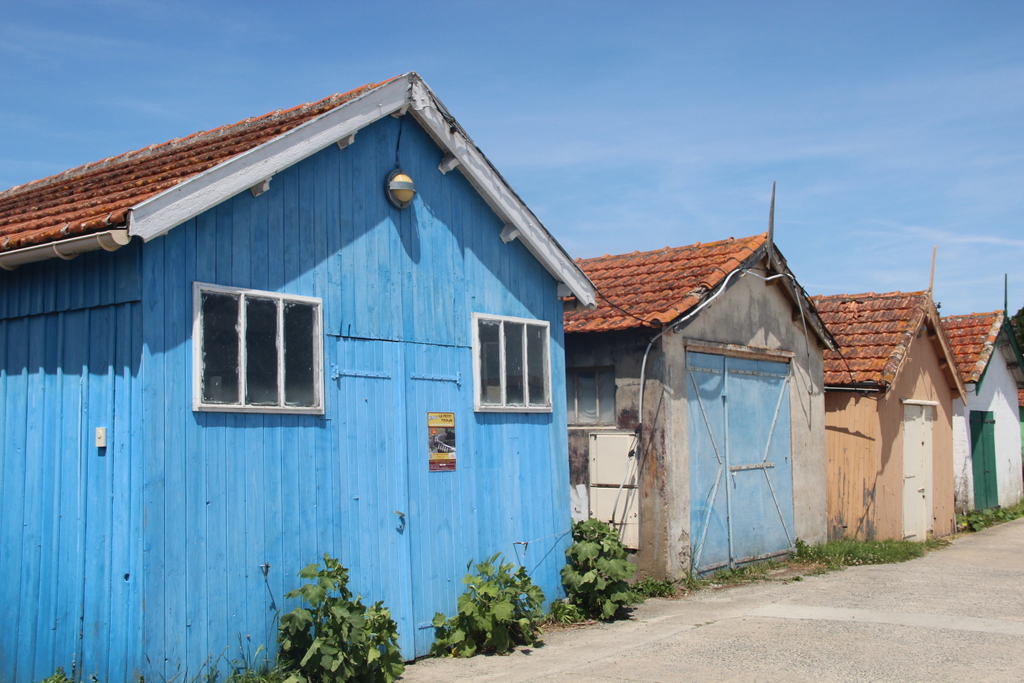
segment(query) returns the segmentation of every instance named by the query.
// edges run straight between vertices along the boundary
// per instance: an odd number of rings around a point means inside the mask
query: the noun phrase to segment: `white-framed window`
[[[321,299],[197,283],[193,284],[194,301],[193,328],[193,410],[231,412],[323,413],[322,304]]]
[[[615,373],[613,368],[580,368],[582,369],[568,369],[566,386],[567,396],[567,420],[569,424],[616,424],[615,395]]]
[[[473,313],[473,352],[475,411],[551,412],[551,378],[549,344],[549,322],[527,319]]]

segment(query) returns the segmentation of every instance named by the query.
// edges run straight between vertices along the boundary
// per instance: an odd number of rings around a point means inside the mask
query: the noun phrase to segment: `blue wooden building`
[[[296,605],[282,596],[300,583],[295,572],[330,552],[351,569],[351,589],[392,609],[408,659],[429,651],[434,612],[453,613],[467,563],[500,552],[526,566],[549,598],[557,597],[570,524],[561,294],[593,304],[594,288],[417,75],[411,73],[380,84],[112,158],[0,193],[0,560],[0,600],[8,614],[0,636],[0,682],[36,682],[62,666],[78,680],[192,679],[262,646],[274,651],[278,616]]]

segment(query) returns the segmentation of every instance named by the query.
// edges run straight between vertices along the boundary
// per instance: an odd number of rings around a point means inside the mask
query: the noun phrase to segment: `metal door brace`
[[[767,469],[775,467],[774,463],[759,463],[747,465],[735,466],[729,468],[731,472],[750,470]]]
[[[382,379],[392,379],[391,375],[387,373],[377,372],[361,371],[341,370],[336,365],[332,367],[331,379],[336,380],[341,377],[373,378]]]
[[[460,387],[462,386],[461,376],[461,372],[454,376],[429,375],[419,374],[414,374],[410,375],[411,379],[417,380],[453,382]]]

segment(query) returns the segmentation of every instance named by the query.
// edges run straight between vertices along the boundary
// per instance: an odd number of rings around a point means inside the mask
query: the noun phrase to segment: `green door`
[[[970,418],[971,443],[973,466],[975,508],[979,510],[998,506],[998,491],[996,477],[994,429],[995,422],[993,412],[987,411],[971,411]]]

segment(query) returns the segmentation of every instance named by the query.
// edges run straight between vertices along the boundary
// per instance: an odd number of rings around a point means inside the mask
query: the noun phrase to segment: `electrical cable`
[[[754,272],[755,268],[750,268],[747,272],[767,283],[780,277],[789,277],[794,286],[798,290],[797,295],[798,300],[797,305],[800,311],[802,327],[805,341],[806,359],[808,376],[810,371],[810,359],[809,338],[807,334],[807,328],[803,305],[800,299],[801,294],[806,298],[806,294],[793,275],[786,273],[777,273],[768,277],[763,277]],[[809,381],[807,387],[807,394],[813,394],[813,382]],[[771,272],[766,269],[765,272]]]
[[[766,278],[752,272],[750,273],[766,282],[775,278],[783,276],[789,277],[795,286],[799,288],[800,292],[807,298],[806,293],[803,289],[797,282],[794,276],[788,273],[780,273]],[[848,361],[842,351],[841,346],[837,344],[835,351],[841,358],[845,366],[850,377],[851,383],[855,382],[855,378]],[[804,313],[802,305],[800,305],[801,318],[805,336],[805,341],[807,340],[806,327],[806,323],[804,319]],[[810,355],[808,342],[807,350],[808,364]],[[811,393],[812,388],[809,384],[808,393]]]
[[[598,295],[612,307],[639,321],[644,325],[650,327],[655,327],[652,323],[644,319],[639,317],[628,310],[611,301],[603,292],[595,287],[595,290]]]
[[[399,155],[400,147],[404,125],[405,116],[399,117],[399,129],[397,137],[396,145],[395,162],[395,168],[400,170]]]
[[[612,511],[612,521],[615,522],[618,509],[619,500],[631,473],[632,473],[634,463],[638,463],[639,459],[638,449],[639,441],[638,437],[635,433],[629,453],[629,461],[624,471],[623,479],[618,488]],[[622,520],[619,524],[620,527],[625,524],[628,506],[624,504]]]

